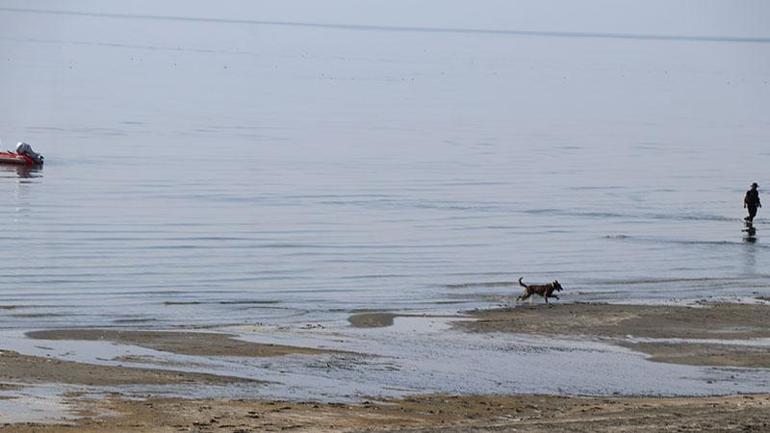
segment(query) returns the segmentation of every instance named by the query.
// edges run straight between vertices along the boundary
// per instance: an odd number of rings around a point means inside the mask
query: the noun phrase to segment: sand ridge
[[[190,384],[229,384],[241,382],[260,383],[253,379],[201,373],[132,367],[88,364],[62,360],[54,358],[25,355],[12,351],[0,351],[0,381],[7,381],[23,383],[58,383],[93,386],[105,386],[143,384],[151,385]]]
[[[343,353],[338,351],[302,347],[257,343],[235,339],[236,335],[231,334],[208,332],[156,331],[101,329],[60,329],[52,330],[33,331],[26,333],[27,337],[35,339],[55,340],[108,341],[119,344],[133,345],[155,350],[185,355],[202,356],[272,357],[295,354],[313,355],[337,353]]]

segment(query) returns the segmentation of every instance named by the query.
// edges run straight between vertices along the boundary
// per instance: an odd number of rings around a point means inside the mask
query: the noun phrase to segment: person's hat
[[[751,187],[758,187],[758,184],[755,182],[754,181],[751,185]]]

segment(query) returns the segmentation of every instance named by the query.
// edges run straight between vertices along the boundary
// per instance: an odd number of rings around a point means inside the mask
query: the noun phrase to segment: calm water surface
[[[560,280],[567,289],[563,300],[656,301],[769,294],[770,229],[760,209],[758,242],[742,240],[742,195],[752,180],[765,187],[770,162],[770,43],[759,35],[722,27],[659,28],[643,20],[628,32],[607,25],[531,23],[540,30],[613,34],[609,37],[454,31],[458,29],[509,29],[515,24],[477,22],[452,2],[440,19],[328,16],[320,21],[351,26],[318,26],[305,15],[244,6],[243,10],[173,7],[139,12],[94,2],[38,3],[16,2],[0,2],[0,133],[5,149],[24,139],[48,158],[44,169],[25,171],[0,166],[0,246],[0,327],[109,326],[305,322],[340,319],[353,309],[387,309],[447,312],[479,305],[478,295],[513,294],[518,276],[534,281]],[[710,36],[712,40],[628,38],[619,33]]]

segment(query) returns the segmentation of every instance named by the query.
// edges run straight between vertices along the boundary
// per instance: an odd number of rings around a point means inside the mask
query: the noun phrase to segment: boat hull
[[[40,165],[30,158],[24,155],[18,154],[14,152],[0,152],[0,164],[23,165]]]

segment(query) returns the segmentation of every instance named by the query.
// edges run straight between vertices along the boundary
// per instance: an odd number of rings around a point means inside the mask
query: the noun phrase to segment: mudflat
[[[37,433],[83,432],[89,433],[212,432],[252,432],[275,431],[314,432],[502,432],[615,432],[625,433],[673,431],[722,432],[726,431],[761,432],[770,428],[770,395],[753,395],[722,397],[662,398],[612,398],[537,396],[454,396],[432,395],[398,400],[368,401],[359,404],[299,403],[276,401],[191,400],[174,398],[139,400],[122,399],[116,396],[99,401],[79,400],[79,412],[86,417],[60,424],[26,424],[0,425],[0,432]]]
[[[235,339],[236,335],[221,333],[165,331],[151,331],[96,329],[65,329],[61,330],[48,330],[28,332],[27,337],[35,339],[54,340],[107,341],[120,344],[134,345],[155,350],[185,355],[202,356],[231,356],[254,357],[271,357],[295,354],[317,355],[327,353],[341,353],[336,351],[301,347],[256,343]]]
[[[770,368],[770,347],[758,347],[742,345],[695,343],[638,343],[623,342],[619,344],[636,351],[646,353],[650,355],[649,361],[694,365],[702,365],[726,367]]]
[[[709,304],[695,307],[663,305],[637,305],[586,303],[555,304],[551,307],[543,304],[531,306],[525,304],[514,308],[483,310],[469,312],[470,316],[479,320],[456,323],[456,327],[476,332],[509,332],[548,335],[577,335],[607,337],[623,337],[628,336],[652,338],[711,339],[741,339],[770,337],[770,305],[721,303]]]
[[[697,365],[770,368],[770,350],[765,347],[729,343],[770,337],[770,305],[721,303],[692,306],[595,304],[591,303],[576,303],[572,304],[556,304],[551,307],[544,305],[523,305],[512,308],[472,311],[468,314],[478,320],[457,322],[454,327],[471,332],[496,332],[553,336],[557,335],[599,338],[651,355],[651,360],[655,361]]]

